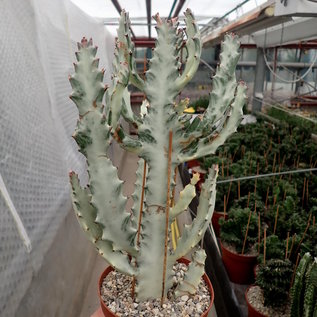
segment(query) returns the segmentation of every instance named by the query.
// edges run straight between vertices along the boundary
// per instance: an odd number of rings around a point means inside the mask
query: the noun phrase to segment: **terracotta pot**
[[[254,286],[255,285],[250,285],[247,289],[245,293],[245,299],[247,303],[248,309],[248,317],[268,317],[268,316],[261,313],[254,308],[249,302],[247,298],[247,294],[250,288]]]
[[[219,237],[220,235],[220,230],[219,219],[224,217],[224,213],[222,212],[214,212],[212,218],[212,223],[214,230],[216,236]],[[228,219],[228,215],[226,213],[225,219]]]
[[[99,280],[98,287],[98,293],[101,306],[101,309],[105,317],[119,317],[111,311],[106,305],[102,299],[101,296],[101,286],[104,279],[110,272],[114,270],[111,266],[110,266],[105,269],[105,270],[101,275]],[[204,313],[202,313],[201,317],[207,317],[209,312],[211,309],[213,305],[214,299],[214,291],[211,283],[206,273],[202,276],[207,285],[210,293],[210,304],[207,310],[206,309]],[[184,258],[182,258],[178,260],[179,263],[183,263],[187,265],[189,265],[190,261]]]
[[[196,166],[200,166],[200,165],[199,161],[194,159],[195,160],[191,160],[187,162],[187,168],[189,169]]]
[[[222,253],[222,259],[225,266],[228,274],[231,281],[238,284],[250,284],[253,280],[253,268],[256,264],[257,260],[257,256],[243,255],[231,252],[231,251],[224,247],[222,243],[220,242]]]

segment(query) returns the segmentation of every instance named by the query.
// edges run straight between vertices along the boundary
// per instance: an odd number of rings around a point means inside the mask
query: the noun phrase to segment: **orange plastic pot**
[[[114,270],[111,266],[110,266],[105,269],[105,270],[101,275],[99,279],[98,288],[98,292],[101,308],[102,311],[105,317],[119,317],[109,309],[102,299],[101,294],[101,289],[102,283],[105,278],[110,272]],[[214,299],[214,291],[211,283],[206,273],[202,276],[207,285],[210,293],[210,304],[208,308],[201,315],[201,317],[207,317],[209,312],[211,309],[213,305]],[[190,261],[184,258],[182,258],[178,260],[179,263],[183,263],[187,265],[189,265]]]
[[[245,299],[247,303],[248,309],[248,317],[268,317],[268,316],[263,314],[255,309],[249,302],[247,296],[247,294],[250,288],[254,286],[255,285],[250,285],[247,289],[245,293]]]
[[[253,275],[253,269],[256,264],[257,260],[257,256],[243,255],[231,252],[231,251],[224,247],[222,243],[220,243],[222,252],[222,259],[227,271],[230,280],[235,283],[240,284],[250,284],[253,280],[254,276]]]
[[[219,219],[224,217],[224,213],[222,212],[214,212],[212,218],[212,223],[216,237],[219,237],[220,235],[220,228]],[[226,219],[228,219],[228,215],[226,213],[225,218]]]

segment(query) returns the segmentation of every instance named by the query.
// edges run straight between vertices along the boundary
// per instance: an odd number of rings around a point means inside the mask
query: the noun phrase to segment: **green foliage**
[[[282,241],[275,235],[271,235],[266,238],[266,261],[268,260],[275,259],[279,259],[281,260],[285,258],[285,251],[286,247],[284,241]],[[263,264],[264,241],[265,240],[262,240],[260,246],[260,254],[258,257],[258,263]]]
[[[222,241],[223,241],[230,245],[234,246],[237,252],[241,253],[243,247],[243,243],[245,238],[245,234],[247,229],[248,220],[250,213],[250,209],[246,208],[242,209],[238,208],[230,211],[228,219],[225,221],[222,217],[219,221],[221,228],[220,236]],[[247,253],[250,249],[256,243],[258,235],[258,223],[257,216],[252,212],[251,216],[245,248],[245,253]]]
[[[316,123],[313,122],[297,115],[289,113],[282,109],[279,109],[275,107],[273,107],[268,110],[268,114],[273,117],[282,121],[287,122],[291,125],[299,128],[306,129],[307,129],[314,133],[317,133],[317,128]]]
[[[289,260],[271,259],[264,265],[260,266],[259,270],[256,277],[256,284],[263,290],[264,298],[264,305],[266,306],[277,307],[282,305],[286,302],[288,298],[288,294],[292,272],[292,264]]]

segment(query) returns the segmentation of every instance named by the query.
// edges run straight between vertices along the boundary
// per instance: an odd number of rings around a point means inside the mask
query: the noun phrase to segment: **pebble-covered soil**
[[[289,317],[290,315],[290,305],[282,306],[278,308],[276,308],[268,307],[264,306],[264,300],[263,293],[259,286],[252,286],[249,290],[247,294],[247,298],[250,304],[258,311],[266,316],[283,317]]]
[[[101,289],[102,298],[106,305],[119,317],[127,316],[131,317],[135,316],[154,317],[200,317],[203,312],[210,306],[210,295],[208,287],[203,279],[200,282],[197,293],[192,296],[184,295],[174,300],[170,300],[171,292],[168,293],[168,299],[165,299],[163,306],[160,305],[160,299],[141,302],[134,301],[131,296],[131,292],[132,278],[129,277],[117,272],[113,271],[107,275],[103,282]],[[175,273],[174,278],[174,284],[183,279],[184,274],[188,267],[184,264],[179,263],[174,266]]]

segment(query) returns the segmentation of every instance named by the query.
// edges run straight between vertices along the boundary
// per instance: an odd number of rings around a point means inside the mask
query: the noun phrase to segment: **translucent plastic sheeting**
[[[0,155],[0,248],[0,317],[12,317],[29,286],[33,276],[40,269],[43,259],[71,205],[69,196],[68,174],[69,170],[76,170],[85,181],[85,163],[71,137],[77,120],[77,109],[68,97],[71,91],[67,75],[73,72],[72,64],[75,60],[76,42],[81,40],[82,36],[91,37],[99,48],[100,66],[106,69],[106,81],[110,80],[114,38],[106,29],[101,21],[91,18],[67,0],[31,0],[27,1],[15,0],[2,0],[0,6]]]

